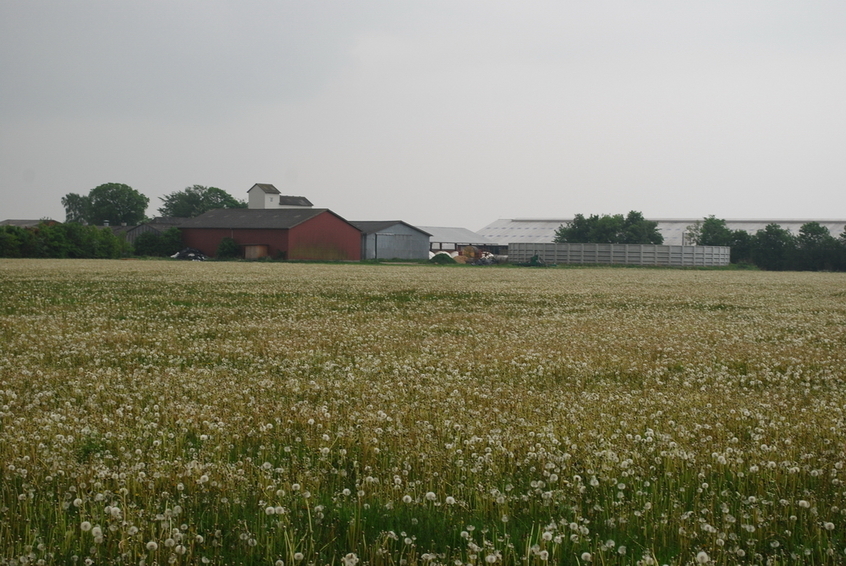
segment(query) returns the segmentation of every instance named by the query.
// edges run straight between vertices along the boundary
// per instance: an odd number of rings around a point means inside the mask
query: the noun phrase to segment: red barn
[[[215,256],[222,239],[230,237],[241,247],[242,255],[249,258],[269,257],[296,260],[361,260],[361,231],[341,217],[327,209],[298,207],[277,209],[214,209],[194,218],[186,219],[179,225],[184,245],[198,249],[208,256]]]

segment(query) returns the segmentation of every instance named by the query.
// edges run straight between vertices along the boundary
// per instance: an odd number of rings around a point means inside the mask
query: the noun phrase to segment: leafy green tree
[[[22,229],[15,226],[2,226],[0,229],[0,257],[9,258],[17,258],[21,257],[21,235]]]
[[[686,242],[702,246],[730,246],[733,239],[733,232],[728,228],[725,219],[718,219],[712,215],[701,220],[687,228],[685,235]]]
[[[839,262],[838,256],[840,251],[838,241],[830,233],[829,229],[818,222],[804,223],[800,228],[798,237],[796,238],[797,250],[795,269],[817,271],[834,269]]]
[[[89,224],[96,225],[102,225],[107,221],[112,225],[138,225],[145,217],[145,212],[149,202],[149,198],[125,184],[113,183],[108,183],[92,189],[89,194]]]
[[[554,243],[585,243],[589,242],[591,229],[591,225],[595,222],[596,215],[591,215],[590,218],[585,218],[583,214],[577,213],[571,222],[562,225],[555,231]]]
[[[757,232],[753,238],[752,259],[757,266],[768,270],[785,270],[790,268],[791,260],[796,248],[796,241],[794,236],[786,229],[775,223],[771,223]]]
[[[576,214],[571,222],[561,226],[557,229],[554,241],[558,243],[614,243],[637,244],[663,244],[663,237],[657,229],[657,222],[646,220],[640,212],[632,211],[625,218],[622,214],[612,215],[592,215],[586,218],[583,214]]]
[[[93,188],[86,197],[71,192],[62,198],[62,203],[66,211],[66,222],[82,223],[92,225],[102,225],[107,222],[115,226],[123,224],[136,225],[144,219],[149,198],[127,185],[118,183],[109,183]]]
[[[730,259],[731,263],[752,263],[753,236],[748,232],[742,229],[732,230],[732,237],[729,244],[731,248],[730,255]]]
[[[89,198],[75,193],[69,193],[62,198],[61,201],[66,213],[66,223],[79,223],[83,224],[87,222],[89,207]]]
[[[158,210],[162,216],[171,217],[194,217],[213,209],[228,208],[247,208],[247,202],[237,200],[224,190],[214,187],[207,187],[199,185],[195,185],[159,198],[165,203]]]
[[[658,223],[654,221],[645,220],[641,212],[634,211],[630,211],[626,217],[623,226],[624,238],[622,243],[633,244],[663,244],[663,237],[657,227]]]

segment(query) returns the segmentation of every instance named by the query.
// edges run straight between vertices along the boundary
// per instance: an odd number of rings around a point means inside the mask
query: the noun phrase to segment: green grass
[[[137,564],[341,564],[352,552],[361,564],[576,564],[588,553],[592,564],[690,564],[704,551],[712,564],[840,564],[846,559],[843,525],[846,493],[841,482],[846,455],[844,364],[846,299],[840,274],[634,269],[442,269],[437,266],[332,265],[253,262],[213,263],[11,260],[0,265],[0,563]]]

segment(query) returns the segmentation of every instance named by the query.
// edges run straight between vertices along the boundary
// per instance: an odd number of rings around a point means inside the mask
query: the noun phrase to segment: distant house
[[[354,226],[361,230],[361,259],[429,259],[429,239],[431,234],[402,221],[350,221]]]
[[[281,195],[280,191],[271,184],[256,184],[248,191],[248,209],[278,209],[293,208],[300,209],[313,207],[312,203],[304,197],[298,196],[291,196]]]
[[[194,218],[184,219],[179,224],[183,242],[186,246],[198,249],[208,256],[215,256],[222,239],[230,237],[241,247],[243,257],[251,259],[266,257],[295,260],[361,260],[361,231],[331,210],[314,208],[307,206],[295,206],[287,208],[265,209],[214,209]]]

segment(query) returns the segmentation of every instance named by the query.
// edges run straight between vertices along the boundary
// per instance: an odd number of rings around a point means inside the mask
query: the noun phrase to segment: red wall
[[[287,252],[288,244],[288,230],[280,229],[217,229],[181,228],[183,245],[198,249],[208,256],[215,256],[218,247],[223,238],[232,237],[238,245],[258,244],[267,244],[270,258],[280,257],[280,252]]]
[[[208,256],[214,256],[222,239],[231,236],[239,245],[258,244],[267,244],[270,258],[325,260],[361,260],[361,232],[330,212],[324,212],[291,229],[217,229],[185,228],[181,229],[184,246],[198,249]]]
[[[361,232],[354,227],[330,212],[324,212],[291,229],[289,234],[287,259],[346,260],[352,260],[357,261],[361,259]]]

